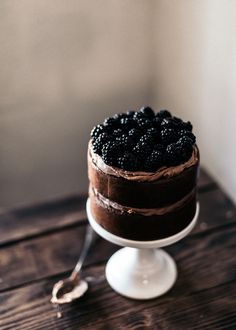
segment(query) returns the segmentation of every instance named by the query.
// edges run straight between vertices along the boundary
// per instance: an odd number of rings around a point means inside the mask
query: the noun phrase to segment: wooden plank
[[[86,218],[85,206],[87,195],[82,195],[80,196],[72,196],[62,199],[47,202],[43,204],[35,205],[30,207],[17,209],[0,214],[1,233],[0,238],[0,245],[12,242],[41,234],[50,232],[54,230],[72,226],[85,222]]]
[[[235,283],[231,283],[215,288],[203,291],[183,298],[179,297],[167,299],[163,298],[159,302],[148,304],[142,303],[143,306],[137,305],[137,307],[121,309],[118,314],[116,310],[115,315],[109,314],[106,318],[105,322],[101,319],[87,318],[86,321],[83,317],[83,325],[77,319],[77,325],[87,329],[104,329],[104,323],[107,329],[164,329],[162,330],[191,329],[199,330],[206,329],[236,329],[236,315],[235,311],[236,293],[236,287]],[[72,321],[76,324],[75,320]]]
[[[215,189],[199,194],[198,197],[200,204],[200,211],[199,220],[197,225],[192,234],[198,233],[202,232],[206,230],[211,230],[218,227],[232,224],[236,223],[236,208],[230,199],[226,196],[222,190],[218,189]]]
[[[206,288],[207,282],[203,282],[201,276],[202,268],[189,275],[187,283],[184,275],[183,278],[180,271],[179,278],[174,289],[162,297],[148,301],[137,301],[125,298],[115,293],[108,285],[105,280],[100,283],[90,285],[89,292],[80,300],[71,304],[63,306],[60,310],[63,318],[57,318],[57,309],[50,304],[51,289],[53,284],[58,278],[39,282],[0,294],[0,330],[15,329],[76,329],[142,329],[146,327],[152,329],[223,329],[236,324],[235,304],[236,300],[236,282]],[[84,275],[91,274],[98,276],[104,272],[104,266],[88,267]],[[192,280],[197,286],[190,285]],[[185,265],[190,261],[186,259]]]
[[[36,238],[32,240],[28,240],[6,247],[0,249],[0,291],[24,284],[28,282],[33,281],[53,275],[65,272],[72,269],[76,263],[79,256],[85,232],[86,225],[74,228],[70,228],[61,232],[53,233],[49,235]],[[117,247],[99,238],[88,257],[84,265],[105,261],[117,248]]]
[[[30,281],[38,280],[61,273],[65,273],[72,269],[76,262],[78,257],[84,235],[84,226],[77,228],[72,228],[59,232],[32,240],[22,242],[16,245],[6,247],[0,251],[1,258],[0,261],[0,275],[1,281],[0,286],[0,290],[4,290],[25,284]],[[236,232],[236,226],[225,231],[217,231],[210,234],[205,234],[204,230],[201,235],[190,236],[181,242],[167,249],[175,256],[177,260],[187,257],[191,266],[196,262],[197,266],[186,270],[188,275],[191,271],[195,273],[197,269],[204,265],[204,274],[207,276],[203,280],[209,283],[208,274],[205,270],[211,262],[217,264],[222,274],[227,273],[229,279],[233,271],[231,264],[236,258],[233,252],[233,246],[235,249],[236,243],[234,239]],[[87,264],[101,263],[109,257],[118,247],[109,243],[100,238],[87,260]],[[228,260],[230,269],[226,268],[225,261]],[[221,248],[219,242],[224,242],[224,249]],[[217,255],[217,260],[214,259]]]
[[[1,213],[0,216],[1,231],[0,240],[0,246],[4,244],[47,233],[56,230],[77,225],[85,221],[86,217],[85,206],[87,195],[85,194],[80,196],[71,196],[56,200],[48,201],[42,204],[34,205],[24,208],[20,208]],[[212,188],[213,181],[206,171],[201,168],[199,179],[199,185],[200,191],[205,189]]]

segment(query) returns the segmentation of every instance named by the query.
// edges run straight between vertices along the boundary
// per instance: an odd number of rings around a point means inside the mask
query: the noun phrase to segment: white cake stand
[[[112,255],[106,266],[106,277],[108,282],[113,289],[120,294],[129,298],[138,299],[151,299],[162,295],[168,291],[175,283],[177,276],[177,270],[175,262],[170,255],[161,249],[156,249],[158,248],[170,245],[184,238],[194,227],[197,221],[199,210],[199,203],[197,203],[196,213],[192,221],[185,229],[174,235],[164,239],[148,241],[138,241],[126,239],[115,235],[107,231],[96,222],[90,211],[90,201],[88,198],[87,203],[87,214],[90,224],[97,233],[106,240],[121,246],[126,246]]]

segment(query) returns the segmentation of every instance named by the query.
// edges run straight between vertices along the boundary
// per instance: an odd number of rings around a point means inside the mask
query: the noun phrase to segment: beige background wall
[[[91,1],[73,0],[69,1],[43,0],[1,0],[0,5],[0,199],[0,207],[4,207],[42,200],[46,198],[87,190],[86,160],[86,149],[91,127],[100,120],[113,113],[147,104],[160,108],[167,108],[193,122],[201,150],[202,162],[217,179],[227,192],[236,200],[236,158],[234,153],[236,137],[235,133],[236,115],[235,108],[236,56],[235,23],[236,3],[232,1],[210,0],[153,0]]]
[[[134,108],[146,103],[150,103],[152,89],[150,85],[151,66],[150,49],[151,37],[150,26],[151,2],[140,0],[119,1],[103,0],[96,1],[66,0],[59,1],[55,0],[1,0],[0,5],[0,161],[0,203],[1,207],[34,201],[43,200],[48,197],[87,190],[86,151],[90,131],[93,125],[107,116],[125,109]]]
[[[223,0],[173,0],[169,1],[157,0],[157,9],[155,53],[156,64],[155,69],[156,74],[155,85],[156,91],[154,104],[161,107],[165,106],[171,109],[175,109],[178,114],[190,119],[193,123],[201,151],[201,162],[209,171],[236,203],[236,74],[236,2]]]

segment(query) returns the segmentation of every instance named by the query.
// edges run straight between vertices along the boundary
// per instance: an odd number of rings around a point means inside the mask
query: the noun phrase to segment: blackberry
[[[182,122],[182,129],[186,130],[191,132],[193,127],[192,126],[191,122],[189,121],[187,122]]]
[[[189,160],[192,154],[192,150],[181,149],[181,156],[182,156],[181,158],[182,162],[185,162]]]
[[[123,149],[129,150],[133,149],[134,145],[135,147],[136,141],[133,137],[132,137],[128,135],[122,135],[122,136],[118,138],[118,140],[122,145],[125,148]]]
[[[141,119],[145,118],[144,114],[142,112],[138,111],[136,111],[133,116],[133,118],[135,121],[139,121]]]
[[[158,130],[156,128],[152,127],[152,128],[147,129],[146,134],[153,137],[154,141],[157,137],[158,139],[159,134]]]
[[[181,163],[182,159],[181,153],[182,155],[182,151],[181,149],[177,143],[172,143],[167,146],[165,156],[165,161],[168,166],[175,166]]]
[[[153,120],[153,127],[157,128],[155,129],[160,129],[162,121],[162,119],[156,116],[155,116]]]
[[[117,144],[113,141],[109,141],[103,145],[102,152],[105,153],[112,152],[116,145]]]
[[[130,137],[128,135],[124,134],[123,134],[117,138],[116,137],[116,141],[120,142],[121,143],[126,146],[128,144],[129,140]]]
[[[103,143],[107,142],[110,138],[109,134],[105,132],[104,132],[99,135],[98,140],[99,140]]]
[[[98,154],[101,155],[103,145],[110,139],[110,137],[106,132],[102,132],[98,137],[92,139],[92,143],[93,151]]]
[[[139,129],[135,128],[131,128],[133,129],[129,130],[128,134],[134,141],[138,141],[142,133]]]
[[[91,137],[95,139],[103,132],[105,131],[104,126],[102,125],[98,125],[94,127],[91,132]]]
[[[182,161],[186,161],[191,157],[193,149],[192,140],[189,138],[185,136],[184,136],[180,138],[177,143],[179,150],[180,148],[181,154],[181,159]]]
[[[116,162],[116,156],[118,152],[118,144],[113,141],[109,141],[103,145],[102,150],[102,158],[107,165],[114,165]]]
[[[161,151],[159,152],[164,153],[165,149],[164,145],[162,144],[157,143],[157,144],[154,145],[154,149],[152,150]]]
[[[125,113],[118,113],[120,114],[115,114],[112,118],[119,121],[120,119],[128,117],[127,116],[127,114]]]
[[[173,121],[175,121],[175,123],[179,126],[181,126],[183,122],[182,119],[179,118],[175,116],[172,117]]]
[[[117,159],[118,155],[119,155],[125,151],[126,147],[126,146],[121,143],[122,142],[116,141],[115,142],[116,156]]]
[[[94,153],[99,154],[97,155],[101,155],[102,151],[103,144],[102,144],[97,140],[95,140],[92,145],[92,146]]]
[[[127,111],[127,113],[126,114],[128,118],[133,118],[133,117],[135,113],[135,111]]]
[[[153,150],[151,154],[147,159],[145,163],[145,170],[153,172],[154,171],[155,171],[162,166],[163,166],[164,162],[163,156],[163,152],[157,150]]]
[[[196,138],[194,134],[192,132],[184,130],[182,130],[178,132],[179,137],[183,137],[185,136],[191,139],[193,144],[196,142]]]
[[[184,136],[180,138],[177,143],[179,147],[180,146],[183,149],[187,151],[191,151],[192,153],[193,148],[193,144],[192,140],[188,137],[186,136]]]
[[[120,122],[123,128],[123,129],[128,130],[129,130],[135,126],[135,123],[133,119],[132,118],[128,118],[129,117],[125,118],[121,118]]]
[[[185,135],[186,136],[182,136],[178,141],[179,144],[187,145],[191,145],[191,147],[193,143],[191,138]]]
[[[192,126],[190,122],[184,122],[178,117],[172,116],[170,112],[166,110],[162,110],[155,115],[154,111],[149,107],[143,107],[138,111],[129,111],[125,113],[117,114],[112,117],[106,118],[102,124],[95,126],[91,132],[91,136],[93,151],[101,156],[105,163],[112,166],[119,166],[126,170],[140,170],[155,171],[160,167],[164,165],[171,166],[175,166],[185,161],[190,158],[193,150],[193,146],[196,140],[195,136],[192,132]]]
[[[155,141],[155,138],[150,134],[146,134],[142,136],[141,137],[139,141],[141,143],[145,142],[149,144],[149,145],[153,145]]]
[[[171,113],[167,110],[161,110],[160,112],[156,114],[157,117],[162,118],[167,118],[172,117]]]
[[[176,141],[178,137],[177,134],[174,129],[170,128],[164,128],[161,132],[160,137],[161,135],[161,139],[163,143],[168,144],[172,142],[175,142]]]
[[[178,129],[180,126],[180,124],[176,119],[172,118],[164,118],[161,123],[161,127],[166,128],[171,128]]]
[[[134,150],[132,150],[135,155],[141,160],[145,160],[147,156],[149,156],[152,151],[152,149],[148,143],[144,142],[138,142],[134,148],[132,149]]]
[[[158,134],[158,130],[157,132],[156,128],[152,127],[147,130],[147,134],[154,135]]]
[[[103,123],[104,126],[106,127],[113,128],[118,126],[119,125],[119,121],[116,119],[112,117],[108,117],[110,118],[106,118]]]
[[[154,111],[149,107],[142,107],[140,110],[140,111],[144,116],[149,118],[153,118],[155,115]]]
[[[186,136],[182,136],[176,143],[173,143],[167,146],[166,152],[166,156],[167,164],[172,166],[180,164],[182,162],[186,161],[191,157],[193,149],[192,142],[192,140]]]
[[[123,131],[122,133],[122,129],[118,129],[114,130],[112,134],[114,137],[118,137],[118,136],[122,135]]]
[[[144,118],[140,118],[137,122],[139,127],[143,130],[145,130],[152,127],[152,122],[148,119]]]
[[[134,171],[138,169],[139,167],[139,162],[137,158],[134,154],[125,152],[126,153],[118,158],[118,166],[122,169],[129,171]]]

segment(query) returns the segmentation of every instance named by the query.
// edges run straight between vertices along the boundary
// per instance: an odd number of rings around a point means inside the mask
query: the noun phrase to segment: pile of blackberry
[[[188,160],[191,156],[196,139],[192,131],[192,126],[190,122],[184,122],[179,118],[172,116],[170,112],[166,110],[162,110],[156,114],[150,107],[144,107],[137,111],[129,111],[125,113],[117,114],[112,117],[105,119],[103,123],[94,127],[91,133],[92,144],[94,152],[101,156],[103,160],[106,164],[130,171],[140,171],[153,172],[164,166],[176,166]]]

